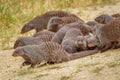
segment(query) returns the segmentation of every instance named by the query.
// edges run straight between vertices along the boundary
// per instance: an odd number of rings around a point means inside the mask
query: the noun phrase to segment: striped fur
[[[15,43],[14,44],[14,49],[21,46],[32,45],[38,45],[42,43],[42,42],[51,41],[51,40],[54,35],[52,34],[53,35],[47,34],[43,34],[45,35],[40,35],[36,37],[25,37],[17,39]]]
[[[50,19],[47,26],[47,30],[54,32],[56,32],[61,28],[63,27],[59,27],[70,23],[76,22],[80,21],[79,22],[83,23],[85,22],[78,17],[77,16],[73,17],[75,16],[66,16],[64,17],[54,17],[50,18]]]
[[[37,16],[33,19],[24,25],[21,31],[21,33],[24,33],[29,31],[33,29],[37,30],[35,31],[37,32],[43,30],[41,29],[46,29],[47,27],[48,22],[50,18],[56,16],[60,17],[69,16],[76,16],[76,15],[63,11],[49,11],[51,12],[47,12],[39,16]]]
[[[39,32],[33,35],[33,37],[42,36],[43,35],[54,36],[56,34],[54,32],[48,31],[39,31]]]
[[[24,58],[22,59],[26,60],[22,63],[24,64],[27,63],[31,64],[31,67],[33,67],[38,64],[45,61],[46,62],[52,62],[56,63],[63,62],[71,60],[76,59],[87,56],[91,54],[93,54],[97,53],[97,50],[88,51],[76,53],[75,54],[71,54],[67,53],[61,45],[57,43],[51,42],[45,42],[39,45],[35,45],[29,46],[20,47],[16,49],[15,50],[12,55],[13,56],[15,57],[20,56]]]

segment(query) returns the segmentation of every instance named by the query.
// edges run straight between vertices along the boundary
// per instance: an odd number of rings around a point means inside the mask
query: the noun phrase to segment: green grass
[[[31,69],[27,68],[29,69],[24,69],[19,71],[18,74],[18,76],[25,76],[25,75],[34,73],[33,69]]]
[[[35,79],[38,78],[39,78],[49,75],[47,74],[40,74],[36,76]]]
[[[95,66],[101,63],[97,62],[96,63],[92,63],[84,64],[80,64],[76,67],[80,68],[92,66]]]
[[[21,36],[19,32],[20,32],[20,30],[25,23],[32,19],[36,16],[44,13],[51,10],[64,10],[70,12],[71,12],[72,9],[81,7],[85,7],[97,5],[108,4],[113,4],[117,2],[119,0],[0,0],[0,20],[1,18],[0,25],[0,49],[11,49],[15,40],[17,39],[17,37]],[[27,33],[25,36],[28,35]],[[81,14],[81,12],[78,13]]]
[[[98,73],[105,67],[101,66],[102,67],[98,66],[100,67],[96,67],[91,71],[94,73]]]
[[[111,68],[113,68],[117,66],[120,66],[120,62],[111,62],[113,63],[108,63],[107,66]]]
[[[55,64],[56,65],[47,65],[45,69],[46,70],[57,69],[63,68],[59,65]]]
[[[67,76],[63,76],[59,79],[62,80],[67,80],[71,77]]]

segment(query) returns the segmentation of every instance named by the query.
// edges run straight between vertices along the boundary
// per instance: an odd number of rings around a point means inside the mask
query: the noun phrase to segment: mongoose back
[[[82,23],[76,22],[72,23],[66,25],[62,28],[60,30],[59,29],[57,33],[56,31],[56,33],[52,39],[51,41],[56,42],[61,44],[62,41],[66,33],[69,29],[74,28],[80,29],[84,36],[85,35],[89,34],[90,31],[86,28],[87,25]]]
[[[106,14],[103,14],[95,18],[95,21],[99,23],[105,24],[109,22],[115,18],[110,15]]]
[[[43,31],[39,31],[39,32],[34,34],[33,37],[35,37],[43,35],[54,36],[55,34],[55,33],[50,31],[44,30]]]
[[[70,28],[72,29],[69,29],[66,33],[65,37],[63,38],[62,45],[67,52],[70,53],[74,53],[78,51],[78,48],[76,44],[77,36],[81,36],[80,35],[82,36],[83,35],[81,31],[80,30],[75,28]]]
[[[44,34],[45,35],[40,35],[36,37],[22,37],[16,40],[16,42],[14,44],[14,49],[21,46],[32,45],[38,45],[42,43],[42,42],[51,41],[51,40],[54,35]]]
[[[80,58],[83,57],[94,54],[98,52],[98,50],[92,50],[78,53],[72,54],[67,53],[62,46],[63,45],[57,44],[59,43],[49,42],[45,42],[39,45],[35,45],[29,46],[20,47],[16,48],[12,55],[13,56],[15,57],[20,56],[24,58],[22,59],[26,60],[22,63],[24,64],[28,63],[32,65],[30,66],[33,67],[38,64],[40,64],[40,63],[45,61],[46,62],[51,62],[58,63],[67,61]]]
[[[82,23],[83,23],[85,22],[78,17],[70,16],[66,16],[64,17],[52,17],[49,21],[47,26],[47,30],[54,32],[57,32],[60,28],[66,24],[67,24],[79,21]]]
[[[21,33],[24,33],[29,31],[33,29],[37,30],[35,31],[37,32],[43,30],[41,29],[46,29],[47,27],[48,22],[50,18],[56,16],[60,17],[69,16],[76,16],[76,15],[63,11],[49,11],[51,12],[47,12],[39,16],[37,16],[33,19],[24,25],[21,31]]]
[[[111,43],[118,42],[120,42],[120,19],[117,19],[113,20],[104,25],[105,26],[100,27],[96,27],[95,30],[96,37],[97,37],[100,44],[99,48],[101,51],[101,52],[105,51],[111,47],[112,46]]]

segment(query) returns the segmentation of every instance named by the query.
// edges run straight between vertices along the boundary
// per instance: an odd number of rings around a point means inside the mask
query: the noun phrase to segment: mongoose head
[[[85,35],[87,36],[78,36],[77,39],[78,39],[77,42],[78,47],[80,48],[84,46],[84,48],[93,48],[97,46],[96,40],[97,41],[95,37],[90,35]]]
[[[113,17],[107,14],[103,14],[95,18],[95,21],[99,23],[105,24],[113,19]]]
[[[16,40],[14,44],[14,48],[13,46],[14,49],[18,47],[23,46],[25,45],[23,41],[21,40],[24,38],[20,38]]]
[[[22,34],[31,30],[34,29],[34,24],[30,23],[28,23],[24,25],[21,31],[21,35]]]
[[[78,47],[79,47],[84,45],[83,41],[84,43],[84,36],[78,36],[77,39],[77,43]]]
[[[30,37],[22,37],[20,38],[19,38],[15,41],[13,49],[14,47],[14,49],[21,46],[31,45],[33,43],[32,40],[34,38]]]
[[[88,49],[89,48],[93,48],[97,47],[97,42],[96,44],[97,40],[96,38],[92,36],[93,37],[90,37],[86,40],[87,44]]]
[[[59,26],[57,25],[62,24],[63,24],[63,22],[62,18],[58,17],[52,17],[49,21],[47,26],[47,30],[54,32],[57,32]]]
[[[19,48],[16,48],[12,55],[12,56],[16,57],[25,55],[24,54],[24,49],[21,47],[17,47]]]
[[[21,34],[25,33],[31,30],[37,28],[35,27],[40,26],[40,21],[39,23],[40,19],[40,16],[38,16],[36,17],[24,25],[22,29],[21,30]]]

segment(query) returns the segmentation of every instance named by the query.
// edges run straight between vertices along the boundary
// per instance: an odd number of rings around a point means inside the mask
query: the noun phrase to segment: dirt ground
[[[68,62],[65,62],[57,64],[41,66],[40,68],[40,66],[33,68],[28,67],[30,66],[21,67],[21,65],[23,61],[24,60],[20,57],[15,58],[11,56],[14,50],[10,50],[0,51],[0,80],[120,80],[120,49],[116,49],[114,50],[110,50],[106,52],[102,53],[100,53],[82,58],[80,59],[73,60]],[[101,7],[88,8],[85,10],[83,10],[81,16],[83,19],[90,20],[94,19],[96,15],[98,15],[102,13],[107,13],[111,14],[116,13],[120,11],[120,3],[117,3],[119,4],[107,6]],[[73,12],[74,13],[78,13],[78,9],[74,9]],[[84,17],[87,16],[89,17]]]

